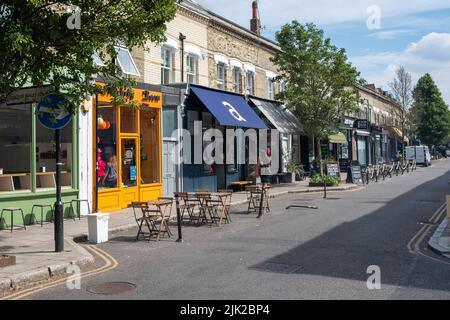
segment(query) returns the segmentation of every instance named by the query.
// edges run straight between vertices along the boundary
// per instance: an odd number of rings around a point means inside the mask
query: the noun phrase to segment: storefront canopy
[[[402,139],[402,133],[401,129],[400,129],[396,127],[392,127],[392,130],[394,134],[395,135],[400,139]],[[407,136],[405,134],[404,139],[404,141],[407,143],[409,143],[409,140]]]
[[[266,129],[268,128],[252,109],[243,96],[238,94],[228,93],[220,91],[191,85],[190,90],[213,115],[219,122],[222,126],[230,126],[261,129]]]
[[[338,132],[338,133],[330,135],[328,137],[330,143],[344,144],[348,144],[348,142],[345,136],[342,132]]]
[[[284,108],[275,102],[253,98],[250,98],[251,103],[253,103],[263,114],[275,127],[279,132],[286,134],[304,134],[304,130],[303,126],[299,120],[290,111],[282,109]]]

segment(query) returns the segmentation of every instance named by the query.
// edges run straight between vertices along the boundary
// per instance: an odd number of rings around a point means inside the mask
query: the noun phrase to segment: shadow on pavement
[[[407,245],[419,230],[421,226],[419,222],[430,218],[429,209],[425,215],[421,208],[437,208],[443,203],[449,187],[449,172],[435,179],[425,183],[406,193],[390,201],[374,201],[385,205],[381,208],[351,222],[345,222],[313,239],[282,254],[273,257],[250,267],[250,269],[265,272],[292,274],[304,274],[355,280],[366,282],[369,276],[366,272],[369,266],[376,265],[381,268],[381,280],[383,284],[439,290],[450,290],[450,274],[448,265],[438,263],[426,258],[418,257],[408,251]],[[418,263],[411,267],[416,258]]]

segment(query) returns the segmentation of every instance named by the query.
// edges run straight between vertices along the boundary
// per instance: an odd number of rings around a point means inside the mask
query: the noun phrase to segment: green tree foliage
[[[277,66],[281,75],[277,78],[286,82],[286,90],[277,97],[283,99],[287,107],[292,110],[302,122],[308,135],[315,138],[317,150],[319,150],[318,160],[322,159],[320,151],[321,139],[338,130],[339,119],[342,115],[358,111],[359,96],[356,86],[362,83],[359,79],[359,72],[348,62],[345,50],[332,45],[330,38],[324,38],[324,32],[312,24],[303,25],[296,21],[284,25],[276,35],[276,39],[282,50],[274,56],[273,61]]]
[[[0,101],[4,100],[13,91],[24,86],[39,86],[47,84],[64,93],[76,106],[85,94],[101,91],[89,78],[93,75],[100,75],[116,83],[122,89],[131,83],[123,78],[121,72],[114,61],[117,55],[114,45],[120,41],[129,48],[141,47],[148,41],[159,42],[164,40],[165,23],[175,17],[177,0],[78,0],[62,1],[40,0],[3,0],[0,5]],[[106,66],[98,66],[93,63],[92,54],[98,52]],[[80,22],[79,27],[73,27],[75,21]],[[80,17],[77,21],[74,17]],[[77,6],[79,10],[74,11]]]
[[[422,142],[430,147],[442,143],[448,137],[450,130],[450,112],[442,97],[441,92],[430,75],[428,73],[420,78],[413,92],[414,102],[413,108],[415,127],[417,135]]]

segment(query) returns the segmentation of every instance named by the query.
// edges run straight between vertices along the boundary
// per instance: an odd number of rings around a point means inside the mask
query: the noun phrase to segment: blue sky
[[[430,73],[440,88],[447,103],[450,104],[450,0],[314,0],[259,0],[259,7],[264,37],[275,40],[275,33],[283,24],[295,19],[303,23],[313,22],[322,28],[335,45],[346,49],[350,60],[359,70],[364,79],[388,90],[388,84],[393,78],[396,67],[404,65],[415,81],[426,72]],[[251,15],[251,0],[195,0],[200,4],[217,13],[248,28]],[[367,21],[373,21],[374,7],[379,13],[380,29],[369,29]]]

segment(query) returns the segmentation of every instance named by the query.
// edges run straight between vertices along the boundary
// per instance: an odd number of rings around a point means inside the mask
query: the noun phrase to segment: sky
[[[276,32],[283,25],[295,19],[302,23],[312,22],[320,27],[336,46],[345,48],[350,61],[356,66],[365,80],[385,90],[389,90],[389,83],[393,80],[396,68],[401,65],[411,73],[414,83],[425,73],[430,73],[442,92],[444,100],[450,106],[450,0],[282,0],[259,0],[259,9],[262,27],[262,35],[274,41]],[[214,12],[245,27],[249,27],[252,0],[195,0],[200,4]]]

